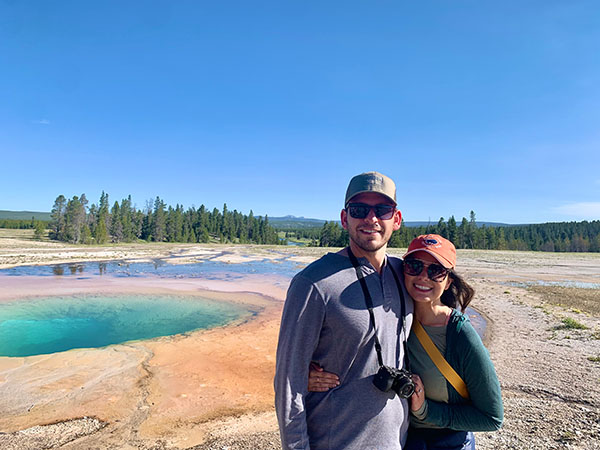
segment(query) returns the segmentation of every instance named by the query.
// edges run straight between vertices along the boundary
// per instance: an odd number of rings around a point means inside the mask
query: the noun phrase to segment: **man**
[[[380,366],[375,346],[375,332],[380,343],[382,364],[401,369],[404,361],[405,342],[412,324],[412,302],[401,285],[400,259],[386,256],[387,244],[393,232],[401,227],[401,213],[396,208],[396,193],[394,181],[376,171],[356,175],[349,183],[341,216],[342,225],[350,235],[350,246],[337,253],[329,253],[311,264],[294,277],[289,288],[282,317],[278,347],[275,381],[275,402],[283,448],[291,449],[401,449],[406,436],[409,405],[392,390],[385,392],[375,386],[372,381]],[[309,364],[313,361],[339,377],[339,386],[326,392],[307,392]],[[359,273],[363,275],[373,306],[374,326],[371,320],[366,301],[366,294],[358,278]],[[350,257],[352,253],[356,257],[358,268],[354,267]],[[401,298],[408,299],[403,308]]]

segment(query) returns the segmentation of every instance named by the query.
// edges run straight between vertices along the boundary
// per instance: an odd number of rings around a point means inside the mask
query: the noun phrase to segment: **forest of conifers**
[[[109,207],[108,194],[103,192],[98,205],[92,204],[88,209],[88,201],[84,194],[68,200],[62,195],[57,196],[51,213],[50,230],[49,235],[51,239],[73,243],[94,244],[104,244],[108,242],[134,242],[140,240],[159,242],[180,242],[193,243],[214,241],[216,239],[220,242],[270,244],[280,244],[277,233],[273,227],[269,226],[267,217],[255,217],[251,211],[248,216],[236,211],[229,211],[224,204],[222,212],[215,208],[208,212],[204,206],[184,210],[182,206],[168,206],[158,197],[142,211],[133,206],[131,196]]]
[[[457,248],[469,249],[516,250],[525,250],[555,252],[600,252],[600,220],[592,221],[551,223],[524,225],[498,226],[478,226],[475,219],[475,213],[471,211],[469,220],[463,217],[459,225],[452,215],[446,222],[442,217],[437,223],[426,226],[410,227],[402,227],[392,235],[388,246],[406,248],[412,239],[419,235],[431,233],[440,234],[453,242]],[[311,239],[313,245],[324,246],[342,247],[348,244],[348,233],[336,222],[326,222],[320,229],[309,229],[287,230],[286,238]]]
[[[348,233],[336,222],[327,222],[321,227],[284,230],[286,239],[280,239],[276,229],[268,223],[268,217],[245,215],[235,210],[231,211],[224,205],[221,212],[216,208],[209,212],[204,206],[184,210],[182,206],[168,206],[158,197],[143,210],[138,209],[132,204],[131,196],[109,207],[108,195],[103,192],[99,204],[89,205],[84,193],[68,200],[62,195],[57,196],[52,210],[50,222],[0,219],[0,228],[34,228],[38,237],[43,235],[46,227],[50,229],[49,238],[72,243],[97,244],[139,241],[202,243],[208,242],[274,244],[286,244],[288,240],[299,240],[313,246],[332,247],[342,247],[348,244]],[[435,224],[416,227],[402,227],[392,235],[389,246],[405,248],[413,238],[421,234],[436,233],[448,238],[459,248],[475,249],[522,250],[557,252],[600,252],[600,220],[589,221],[500,226],[478,226],[475,219],[475,212],[471,211],[469,220],[463,217],[459,225],[453,216],[446,221],[443,217]]]

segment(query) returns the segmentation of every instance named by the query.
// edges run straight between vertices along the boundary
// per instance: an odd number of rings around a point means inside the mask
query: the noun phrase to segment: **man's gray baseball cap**
[[[378,172],[371,171],[373,172],[367,172],[354,176],[351,180],[346,191],[345,202],[346,207],[352,198],[358,194],[371,192],[383,195],[392,201],[396,206],[396,189],[395,184],[392,179]]]

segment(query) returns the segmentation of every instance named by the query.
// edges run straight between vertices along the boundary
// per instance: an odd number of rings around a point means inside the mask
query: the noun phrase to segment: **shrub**
[[[562,325],[558,326],[557,329],[588,329],[588,327],[572,318],[567,317],[562,319]]]

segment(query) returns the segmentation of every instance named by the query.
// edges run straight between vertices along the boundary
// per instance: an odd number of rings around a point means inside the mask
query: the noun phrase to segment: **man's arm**
[[[305,398],[307,391],[308,372],[313,353],[317,346],[325,313],[325,306],[322,297],[313,284],[301,276],[297,276],[293,279],[288,291],[281,322],[277,352],[276,371],[274,383],[275,391],[275,403],[283,449],[310,449],[307,429],[305,403]]]

